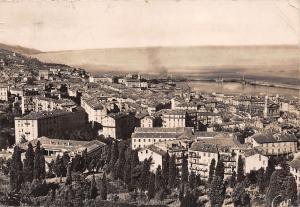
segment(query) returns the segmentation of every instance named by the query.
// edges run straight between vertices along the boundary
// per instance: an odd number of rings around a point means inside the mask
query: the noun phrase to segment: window
[[[146,153],[148,153],[148,150],[146,150]]]
[[[139,142],[141,142],[141,139],[139,139]]]

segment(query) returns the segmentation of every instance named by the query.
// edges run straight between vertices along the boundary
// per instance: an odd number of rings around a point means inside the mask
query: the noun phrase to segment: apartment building
[[[178,110],[168,110],[167,112],[162,115],[163,125],[164,128],[171,128],[182,127],[186,127],[186,118],[187,114],[186,111]]]
[[[42,112],[32,112],[22,117],[15,117],[15,134],[16,144],[24,141],[30,141],[42,136],[47,136],[53,138],[61,136],[65,134],[66,132],[79,129],[85,126],[86,122],[86,115],[83,109],[78,108],[72,112],[59,110]]]
[[[102,122],[103,128],[102,134],[106,137],[109,137],[117,139],[128,139],[132,136],[131,135],[134,130],[135,122],[135,116],[129,113],[111,113],[104,117]]]

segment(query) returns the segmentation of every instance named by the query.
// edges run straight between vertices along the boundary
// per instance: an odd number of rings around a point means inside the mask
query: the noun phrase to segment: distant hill
[[[18,53],[22,54],[23,55],[32,55],[41,53],[41,51],[34,49],[24,47],[15,45],[11,46],[13,45],[9,45],[1,43],[0,44],[0,49],[3,49]]]
[[[299,50],[297,46],[210,46],[188,47],[161,47],[139,48],[125,48],[97,49],[68,51],[48,52],[32,55],[43,61],[61,63],[77,67],[82,67],[92,72],[107,71],[133,71],[150,73],[154,72],[163,73],[167,72],[172,73],[179,73],[183,75],[190,74],[201,74],[217,72],[225,73],[233,71],[237,73],[253,74],[262,76],[293,77],[298,77],[299,71]]]

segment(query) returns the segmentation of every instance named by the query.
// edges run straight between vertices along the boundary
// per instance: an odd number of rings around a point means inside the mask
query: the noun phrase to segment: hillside
[[[114,71],[121,71],[156,72],[160,73],[165,72],[188,74],[202,74],[218,72],[224,73],[228,72],[243,73],[252,75],[286,77],[298,77],[299,71],[298,64],[299,51],[297,46],[235,46],[231,47],[219,46],[205,46],[203,47],[173,47],[137,48],[124,48],[80,50],[74,51],[64,51],[40,53],[33,56],[43,61],[61,63],[84,68],[92,72],[105,71],[113,70]]]
[[[25,55],[32,55],[41,53],[41,51],[34,49],[24,47],[20,46],[14,46],[1,43],[0,44],[0,48],[3,49],[18,53]]]

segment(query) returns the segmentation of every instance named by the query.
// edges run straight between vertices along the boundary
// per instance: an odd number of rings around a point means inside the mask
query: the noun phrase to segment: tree
[[[281,195],[281,189],[282,187],[280,181],[280,174],[279,170],[275,170],[272,175],[269,183],[269,187],[266,194],[266,201],[268,206],[272,206],[270,205],[273,203],[275,204],[279,202],[281,198],[276,199],[276,201],[273,201],[274,198],[280,195]]]
[[[109,169],[108,169],[110,173],[113,170],[116,163],[118,159],[119,154],[118,143],[116,140],[113,144],[111,154],[111,158],[109,164]]]
[[[244,162],[241,155],[240,155],[238,159],[237,175],[237,182],[242,182],[244,179]]]
[[[192,193],[189,191],[188,190],[186,194],[183,198],[180,204],[180,207],[197,207],[199,206],[197,202],[197,196],[196,196]]]
[[[88,196],[92,199],[95,199],[98,195],[98,190],[96,186],[95,177],[94,173],[93,175],[90,187],[90,196]]]
[[[150,169],[150,165],[152,161],[152,158],[149,158],[149,160],[145,159],[143,162],[141,176],[140,175],[140,180],[139,185],[140,183],[140,189],[143,191],[145,191],[147,188],[149,176],[150,172],[149,174]]]
[[[124,168],[126,160],[125,159],[125,152],[126,148],[125,147],[121,147],[121,149],[119,153],[117,164],[117,171],[116,173],[118,178],[122,180],[124,179]]]
[[[127,149],[126,158],[124,169],[124,174],[123,178],[125,179],[123,179],[126,184],[129,185],[131,181],[131,152],[132,151],[128,150]]]
[[[236,184],[236,173],[237,172],[233,171],[232,176],[230,178],[230,187],[233,188],[234,188],[234,187]]]
[[[167,173],[169,177],[168,178],[168,182],[167,182],[170,189],[174,188],[176,184],[176,162],[175,155],[172,155],[170,159],[169,158],[169,163],[168,165],[169,169],[168,173]]]
[[[225,194],[226,190],[225,185],[222,178],[218,176],[215,176],[212,181],[211,184],[210,189],[208,193],[208,195],[210,200],[211,206],[217,207],[221,207],[223,204],[225,198]]]
[[[216,162],[214,158],[211,160],[211,161],[209,169],[209,174],[208,183],[212,183],[210,182],[214,179],[213,178],[215,171],[215,164]]]
[[[45,162],[44,153],[44,149],[40,147],[40,141],[38,141],[36,147],[34,161],[34,172],[33,170],[34,179],[44,179],[45,177]]]
[[[235,207],[251,206],[250,205],[250,198],[249,194],[245,191],[245,186],[243,182],[241,182],[237,184],[233,192],[232,199]]]
[[[162,176],[162,172],[161,167],[159,164],[156,170],[155,179],[155,190],[158,191],[163,188],[163,186],[162,181],[163,183]]]
[[[195,171],[191,171],[190,175],[189,176],[189,186],[192,191],[196,186],[196,176],[194,172]]]
[[[162,176],[166,186],[168,185],[169,177],[169,169],[170,171],[169,166],[170,158],[169,153],[167,153],[163,156],[162,165]]]
[[[187,156],[185,155],[183,155],[182,164],[182,169],[181,169],[182,171],[181,176],[181,180],[183,184],[184,184],[188,183],[188,178],[189,174],[188,169],[188,163]]]
[[[273,157],[270,157],[268,161],[268,165],[266,169],[264,178],[265,186],[265,187],[269,186],[270,179],[272,175],[275,170],[275,161]]]
[[[68,165],[67,168],[67,173],[66,177],[67,175],[66,180],[66,185],[68,185],[72,184],[72,180],[71,169],[71,163],[66,164]]]
[[[107,198],[107,184],[106,177],[106,173],[104,173],[102,178],[101,187],[100,195],[102,200],[106,200]]]
[[[264,168],[260,168],[257,173],[257,179],[256,177],[257,183],[257,187],[258,185],[259,191],[260,193],[264,193],[265,188],[264,179]]]
[[[31,143],[29,143],[25,154],[24,165],[24,181],[27,182],[32,182],[33,178],[34,161],[34,156],[35,158],[33,147]]]
[[[224,177],[224,165],[223,160],[219,159],[221,160],[218,160],[215,172],[215,176],[217,176],[221,178],[223,181]]]
[[[286,187],[286,199],[291,199],[291,205],[294,206],[298,206],[297,199],[298,201],[297,190],[297,184],[294,177],[293,176],[289,176],[288,179]]]
[[[136,177],[137,171],[139,171],[139,169],[137,169],[138,165],[139,165],[139,161],[138,154],[137,150],[133,150],[135,151],[132,151],[131,156],[131,176],[130,180],[131,180],[130,186],[133,188],[135,188],[137,184],[137,175]]]
[[[10,185],[12,190],[14,191],[18,191],[20,190],[23,179],[22,172],[23,168],[23,164],[21,160],[21,149],[17,146],[15,146],[10,165]]]
[[[149,200],[153,198],[154,198],[155,194],[155,175],[152,173],[150,173],[150,175],[148,185],[148,191],[147,195]]]

